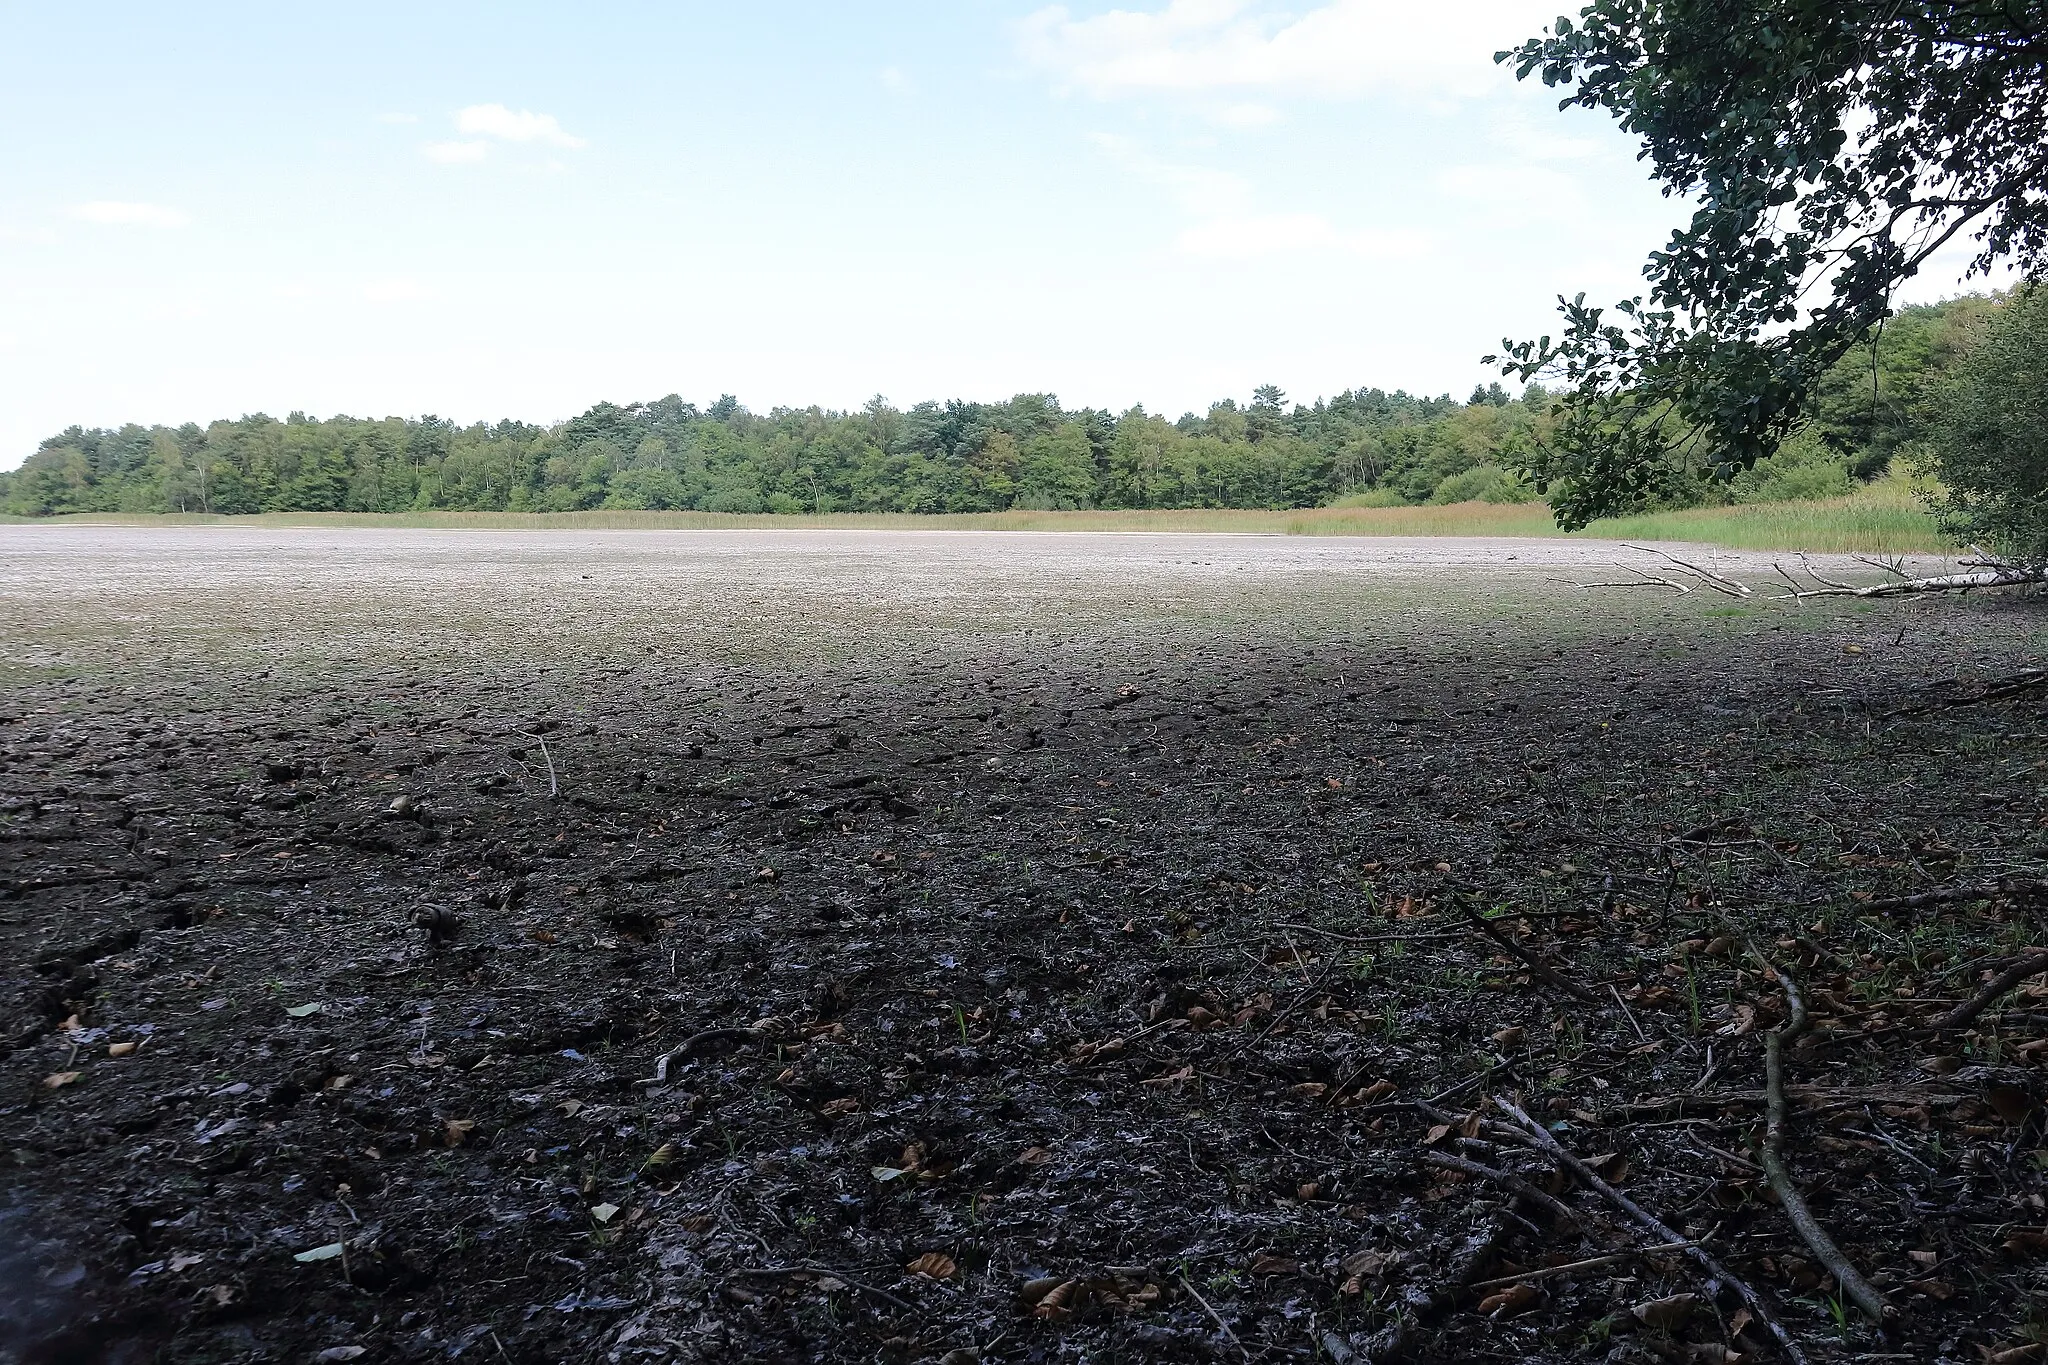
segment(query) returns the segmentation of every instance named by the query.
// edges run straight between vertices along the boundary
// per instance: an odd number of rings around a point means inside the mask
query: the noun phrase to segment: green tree
[[[1563,336],[1507,344],[1502,373],[1561,378],[1569,387],[1555,432],[1528,462],[1566,527],[1633,507],[1669,488],[1672,466],[1726,481],[1771,452],[1806,419],[1820,378],[1887,316],[1893,291],[1950,241],[1972,234],[1978,268],[2011,257],[2031,279],[2048,259],[2048,0],[1598,0],[1498,60],[1568,91],[1562,105],[1605,110],[1641,140],[1643,155],[1668,194],[1700,206],[1645,268],[1649,291],[1611,310],[1562,299]]]
[[[2032,568],[2048,568],[2048,288],[2023,290],[1987,324],[1981,338],[1930,397],[1934,420],[1925,445],[1925,463],[1943,487],[1936,506],[1946,528],[1963,540],[1981,543]]]

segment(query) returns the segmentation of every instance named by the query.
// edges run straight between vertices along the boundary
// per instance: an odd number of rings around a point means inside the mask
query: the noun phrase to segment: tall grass
[[[1473,503],[1385,508],[1335,507],[1289,510],[1008,511],[993,513],[930,515],[896,514],[757,515],[611,510],[560,513],[412,512],[386,514],[330,513],[276,513],[245,517],[186,515],[84,515],[53,519],[58,523],[157,526],[225,525],[310,528],[376,527],[424,529],[638,531],[669,530],[803,530],[1222,533],[1318,536],[1418,536],[1549,537],[1561,536],[1546,505]],[[1890,554],[1931,553],[1950,548],[1903,479],[1887,479],[1844,497],[1813,501],[1741,505],[1648,514],[1598,522],[1578,536],[1602,539],[1686,541],[1739,549]]]

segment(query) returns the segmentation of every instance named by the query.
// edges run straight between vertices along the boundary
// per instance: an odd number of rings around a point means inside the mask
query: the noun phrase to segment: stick
[[[738,1276],[782,1277],[809,1274],[832,1277],[851,1288],[886,1302],[907,1313],[916,1312],[912,1305],[888,1292],[853,1279],[838,1270],[813,1264],[799,1263],[789,1266],[777,1267],[744,1268],[731,1272]]]
[[[1558,1142],[1555,1137],[1504,1096],[1497,1096],[1494,1104],[1517,1121],[1539,1147],[1564,1164],[1589,1188],[1595,1190],[1668,1244],[1687,1241],[1610,1184]],[[1695,1243],[1685,1247],[1685,1254],[1710,1275],[1712,1283],[1725,1284],[1739,1295],[1756,1320],[1764,1324],[1794,1365],[1806,1365],[1806,1357],[1796,1341],[1757,1292]]]
[[[1874,1321],[1883,1326],[1892,1310],[1883,1295],[1860,1274],[1814,1217],[1781,1155],[1787,1109],[1784,1091],[1782,1054],[1785,1043],[1805,1032],[1811,1023],[1800,992],[1789,974],[1774,967],[1791,1011],[1788,1020],[1766,1036],[1766,1135],[1759,1161],[1789,1220],[1819,1260],[1832,1273],[1845,1294]]]
[[[1975,995],[1940,1019],[1935,1025],[1936,1030],[1960,1029],[1970,1024],[1988,1007],[2023,980],[2048,969],[2048,951],[2036,951],[2021,958],[1984,985]]]
[[[750,1027],[722,1027],[702,1031],[687,1038],[657,1059],[654,1076],[635,1083],[642,1085],[666,1084],[668,1069],[672,1062],[686,1056],[698,1046],[705,1043],[733,1039],[748,1041],[757,1041],[764,1036],[761,1031]]]
[[[1541,980],[1583,1002],[1592,1003],[1598,998],[1589,990],[1563,977],[1542,962],[1469,907],[1460,897],[1456,902],[1460,910],[1471,923],[1528,966],[1531,972]]]
[[[1589,1269],[1597,1268],[1634,1257],[1687,1250],[1696,1244],[1689,1242],[1678,1242],[1615,1253],[1541,1269],[1515,1276],[1510,1276],[1472,1283],[1468,1288],[1474,1291],[1542,1280]]]
[[[558,786],[556,773],[545,738],[538,734],[529,734],[525,732],[520,732],[523,737],[534,739],[541,747],[550,778],[550,798],[558,797]]]
[[[1419,1154],[1419,1159],[1426,1164],[1475,1176],[1503,1185],[1547,1212],[1554,1218],[1577,1227],[1582,1226],[1576,1214],[1565,1204],[1540,1189],[1516,1173],[1487,1166],[1481,1163],[1447,1153],[1424,1151]]]
[[[1251,1359],[1250,1353],[1212,1305],[1193,1287],[1184,1274],[1176,1276],[1182,1286],[1206,1312],[1224,1335],[1239,1351],[1248,1363]]]

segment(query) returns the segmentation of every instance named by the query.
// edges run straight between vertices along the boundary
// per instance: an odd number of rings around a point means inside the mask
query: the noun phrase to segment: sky
[[[1272,382],[1300,401],[1363,386],[1466,394],[1501,339],[1549,332],[1559,293],[1607,301],[1639,292],[1642,260],[1686,214],[1651,185],[1631,142],[1598,113],[1556,110],[1556,93],[1514,81],[1491,57],[1548,24],[1558,1],[1125,0],[1126,7],[985,0],[512,3],[0,3],[0,356],[0,469],[66,426],[198,422],[256,412],[560,421],[597,403],[735,395],[751,409],[1053,392],[1065,404],[1178,415]],[[1921,282],[1928,298],[1954,291],[1954,271]]]

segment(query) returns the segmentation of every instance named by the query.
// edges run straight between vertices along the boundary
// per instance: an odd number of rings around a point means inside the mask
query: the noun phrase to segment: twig
[[[1841,1251],[1813,1215],[1781,1154],[1788,1107],[1784,1093],[1782,1053],[1785,1045],[1809,1029],[1810,1021],[1801,993],[1789,973],[1771,964],[1783,989],[1790,1013],[1786,1022],[1766,1035],[1766,1132],[1760,1159],[1768,1182],[1796,1230],[1852,1301],[1881,1326],[1892,1311],[1883,1294],[1867,1281]]]
[[[2048,951],[2037,951],[2024,956],[1989,981],[1968,1000],[1945,1015],[1933,1025],[1936,1030],[1960,1029],[1970,1024],[1986,1009],[2023,980],[2048,969]]]
[[[654,1076],[635,1083],[641,1085],[667,1084],[667,1072],[671,1063],[690,1054],[697,1046],[711,1042],[730,1040],[757,1041],[765,1035],[761,1030],[749,1027],[721,1027],[702,1031],[685,1039],[656,1060]]]
[[[1593,1003],[1597,998],[1590,990],[1563,977],[1514,941],[1474,910],[1460,897],[1454,901],[1469,922],[1529,967],[1530,971],[1541,980],[1583,1002]]]
[[[550,752],[543,736],[536,733],[518,732],[524,737],[533,739],[540,745],[547,768],[550,781],[550,798],[558,798],[558,785],[556,771],[553,764]]]
[[[1252,1359],[1248,1350],[1217,1311],[1194,1287],[1183,1273],[1176,1276],[1182,1286],[1204,1310],[1228,1340],[1236,1347],[1247,1362]]]
[[[1505,1096],[1497,1096],[1494,1103],[1514,1119],[1538,1146],[1569,1168],[1589,1188],[1602,1195],[1668,1244],[1687,1240],[1612,1186]],[[1685,1254],[1709,1274],[1713,1283],[1725,1284],[1739,1295],[1755,1319],[1764,1324],[1794,1365],[1805,1365],[1806,1358],[1799,1345],[1758,1292],[1728,1270],[1696,1243],[1685,1247]]]
[[[1653,1254],[1687,1250],[1696,1244],[1689,1242],[1676,1242],[1668,1244],[1635,1249],[1544,1268],[1519,1275],[1502,1277],[1473,1283],[1467,1287],[1473,1291],[1542,1280],[1604,1266],[1627,1259]]]
[[[882,1289],[860,1282],[833,1268],[807,1263],[799,1263],[781,1267],[741,1268],[730,1273],[738,1276],[781,1277],[809,1274],[831,1277],[851,1288],[888,1303],[906,1313],[915,1313],[913,1305]]]
[[[1550,1214],[1553,1218],[1576,1227],[1582,1226],[1576,1214],[1561,1201],[1546,1193],[1518,1174],[1447,1153],[1423,1150],[1418,1159],[1426,1164],[1490,1180],[1507,1188]]]
[[[1415,942],[1448,941],[1463,938],[1462,932],[1416,933],[1401,933],[1367,936],[1348,935],[1301,924],[1282,923],[1272,926],[1281,929],[1291,929],[1310,933],[1336,941],[1353,944],[1368,944],[1399,941]]]

